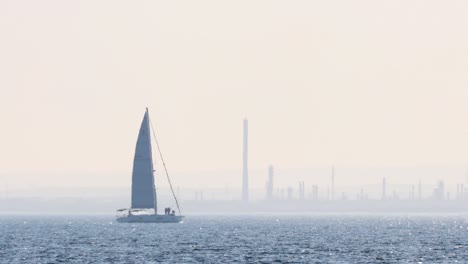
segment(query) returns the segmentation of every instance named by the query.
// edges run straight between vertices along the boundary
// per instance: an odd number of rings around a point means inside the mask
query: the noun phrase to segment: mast
[[[165,164],[164,158],[163,158],[161,149],[160,148],[158,141],[156,137],[155,131],[151,121],[148,117],[148,121],[151,127],[152,132],[159,154],[160,157],[163,164],[163,165],[165,172],[170,188],[172,194],[176,204],[178,211],[179,211],[179,215],[182,215],[178,201],[176,196],[171,182],[170,179],[167,168]],[[148,109],[147,110],[148,112]]]

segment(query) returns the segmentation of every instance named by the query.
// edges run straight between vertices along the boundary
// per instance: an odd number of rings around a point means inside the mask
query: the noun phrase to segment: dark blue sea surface
[[[0,263],[457,263],[468,263],[468,215],[451,216],[355,215],[324,215],[290,216],[255,215],[253,216],[188,216],[183,224],[130,224],[116,223],[114,217],[93,216],[0,216]]]

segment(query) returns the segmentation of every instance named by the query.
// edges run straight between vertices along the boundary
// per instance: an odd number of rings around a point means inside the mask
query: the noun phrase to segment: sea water
[[[305,216],[265,215],[239,216],[187,216],[184,224],[132,224],[116,223],[112,216],[22,216],[0,216],[0,263],[457,263],[468,263],[468,215],[439,216],[403,215],[309,215]]]

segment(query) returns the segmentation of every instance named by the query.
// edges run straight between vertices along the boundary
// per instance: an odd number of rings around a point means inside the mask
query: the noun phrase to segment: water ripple
[[[197,216],[189,217],[184,224],[116,224],[108,217],[61,217],[1,216],[0,221],[0,263],[419,263],[441,263],[468,262],[468,217],[464,216],[411,216],[291,216],[275,217],[269,216],[241,217]]]

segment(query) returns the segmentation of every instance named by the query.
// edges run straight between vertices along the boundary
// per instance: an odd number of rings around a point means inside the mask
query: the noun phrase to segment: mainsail
[[[157,213],[157,204],[154,180],[152,155],[148,108],[146,110],[140,129],[135,151],[132,176],[132,189],[131,208],[154,208]]]

